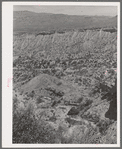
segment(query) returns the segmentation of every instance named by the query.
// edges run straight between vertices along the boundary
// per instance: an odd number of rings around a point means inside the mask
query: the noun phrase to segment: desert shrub
[[[53,116],[49,118],[49,121],[55,122],[57,120],[55,115],[53,115]]]
[[[45,89],[51,92],[50,95],[54,95],[60,97],[62,97],[64,94],[64,92],[56,90],[57,89],[50,87],[48,87]]]
[[[56,69],[55,68],[51,68],[51,71],[53,75],[56,73]]]
[[[100,133],[104,134],[105,132],[108,128],[111,123],[111,121],[102,120],[98,120],[100,121],[97,123],[97,125],[99,128]]]
[[[87,100],[85,104],[85,106],[87,106],[91,105],[93,101],[91,100]]]
[[[74,83],[78,83],[79,79],[77,78],[75,78]]]
[[[75,60],[74,59],[71,63],[72,66],[76,66],[77,65],[77,61]]]
[[[20,91],[20,95],[22,95],[24,91],[22,91],[24,90]]]
[[[102,144],[117,144],[117,128],[116,127],[118,127],[116,126],[116,122],[114,123],[113,122],[110,122],[109,128],[107,129],[107,131],[105,132],[105,135],[102,136],[101,141]],[[112,123],[113,123],[113,124]],[[111,124],[112,124],[112,125]]]
[[[23,74],[19,79],[19,81],[25,81],[28,77],[28,75],[27,74]]]
[[[63,72],[61,71],[56,71],[55,74],[56,77],[60,79],[61,77],[62,75],[63,77]]]
[[[63,83],[61,81],[56,84],[59,86]]]
[[[87,115],[88,114],[85,115],[88,120],[94,122],[96,124],[98,121],[99,123],[99,116],[97,114],[93,114]]]
[[[89,126],[86,132],[82,137],[80,141],[81,145],[82,143],[85,144],[96,144],[100,143],[101,135],[99,132],[100,131],[96,128],[91,127],[93,126]]]
[[[16,67],[17,63],[18,60],[16,60],[18,59],[14,60],[13,65],[13,67]]]
[[[55,131],[48,125],[43,122],[39,122],[35,117],[33,113],[33,111],[32,106],[28,106],[30,107],[22,113],[16,112],[13,113],[13,143],[55,143],[55,139],[56,135]]]
[[[49,74],[50,76],[51,73],[49,69],[45,69],[44,68],[43,73]]]
[[[42,98],[40,96],[36,98],[36,103],[38,104],[43,102]]]
[[[65,92],[60,91],[56,92],[56,95],[60,97],[61,97],[65,94],[63,93]]]
[[[92,104],[93,101],[89,99],[84,100],[83,102],[81,102],[79,106],[80,110],[82,110],[86,107]]]
[[[68,128],[70,129],[63,130],[63,133],[61,132],[62,128],[59,129],[60,133],[60,140],[62,144],[70,144],[68,143],[73,144],[93,144],[100,143],[101,135],[99,132],[100,131],[96,128],[94,128],[90,125],[89,125],[86,127],[82,125],[78,125],[76,126],[75,124],[75,126]],[[70,131],[71,129],[72,133]]]
[[[56,58],[55,62],[58,63],[60,63],[60,58],[56,57]]]
[[[34,89],[30,94],[27,95],[30,97],[34,97],[35,93]]]
[[[83,97],[81,97],[76,101],[79,103],[81,103],[83,101]]]

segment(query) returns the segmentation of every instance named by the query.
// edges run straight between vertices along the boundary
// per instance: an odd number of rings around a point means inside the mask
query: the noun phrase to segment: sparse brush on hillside
[[[85,85],[90,86],[91,84],[91,79],[93,80],[98,78],[103,78],[104,76],[104,72],[109,68],[116,68],[117,66],[116,62],[117,58],[115,54],[116,52],[117,47],[116,37],[116,33],[109,33],[102,31],[103,32],[93,31],[87,31],[85,32],[69,32],[62,35],[59,34],[49,35],[42,36],[42,35],[37,36],[33,42],[31,44],[31,40],[26,40],[26,38],[34,38],[34,37],[30,35],[30,37],[25,35],[25,38],[22,34],[23,41],[24,43],[20,42],[21,36],[19,38],[15,37],[14,44],[14,50],[19,57],[19,58],[14,61],[14,78],[15,82],[22,81],[20,80],[26,81],[31,79],[35,76],[37,76],[40,72],[45,73],[56,76],[59,78],[63,77],[65,74],[65,70],[73,68],[72,69],[71,75],[73,73],[77,75],[82,77],[77,83],[81,85]],[[24,47],[25,42],[27,42],[26,50]],[[34,54],[30,51],[36,51],[36,54]],[[28,70],[30,72],[27,79]],[[39,55],[41,54],[40,52],[44,54],[43,56]],[[21,47],[19,51],[17,50],[20,46]],[[16,76],[19,79],[15,80]],[[43,49],[40,50],[39,46]],[[59,69],[55,68],[57,67],[61,69]],[[26,41],[24,42],[25,39]],[[23,51],[24,48],[25,50]],[[83,71],[86,70],[88,71]],[[21,52],[22,49],[22,53]]]
[[[56,133],[53,128],[52,128],[44,122],[39,122],[35,117],[33,111],[34,110],[32,105],[29,105],[27,109],[22,113],[18,112],[20,111],[13,112],[13,143],[55,143],[56,135]],[[15,107],[14,110],[16,110]],[[14,104],[16,104],[15,102]]]
[[[78,32],[74,32],[70,31],[72,32],[66,32],[66,33],[61,35],[56,33],[53,35],[40,35],[36,36],[34,41],[32,35],[25,35],[25,37],[23,37],[23,35],[18,38],[19,37],[15,36],[14,41],[14,49],[15,55],[26,55],[34,57],[39,60],[40,59],[42,54],[43,54],[42,58],[46,58],[48,57],[51,59],[61,58],[66,59],[69,53],[76,55],[76,54],[80,54],[81,51],[82,53],[82,58],[89,50],[92,52],[100,53],[104,54],[104,51],[106,55],[108,50],[108,49],[112,49],[108,52],[114,52],[116,47],[116,33],[109,33],[102,31],[103,32],[95,31]],[[34,55],[33,50],[37,52]],[[31,42],[30,38],[32,38],[33,42]],[[28,38],[29,38],[29,40],[25,40]],[[21,42],[21,38],[23,39]],[[22,50],[17,50],[20,49]],[[26,50],[25,48],[26,46]]]
[[[116,74],[117,66],[117,32],[112,33],[108,32],[93,30],[87,30],[82,32],[76,31],[71,31],[60,34],[56,32],[53,34],[45,34],[32,35],[24,34],[19,36],[17,35],[14,36],[14,55],[19,57],[13,61],[13,71],[14,75],[13,79],[13,83],[18,91],[21,91],[21,95],[24,96],[25,100],[18,100],[17,97],[13,99],[13,143],[68,143],[93,144],[104,143],[100,140],[106,134],[109,129],[111,124],[117,120],[117,103],[116,105],[117,97],[116,91],[117,87],[117,72]],[[66,118],[68,119],[73,118],[83,120],[94,124],[98,129],[89,125],[84,124],[78,121],[78,123],[73,123],[69,127],[66,123]],[[114,115],[110,114],[113,108]],[[62,123],[66,125],[65,129],[63,127]],[[38,116],[38,120],[35,114],[36,112]],[[28,106],[30,101],[30,105],[35,104],[32,106]],[[116,142],[113,138],[112,142]],[[69,125],[71,122],[69,119]]]

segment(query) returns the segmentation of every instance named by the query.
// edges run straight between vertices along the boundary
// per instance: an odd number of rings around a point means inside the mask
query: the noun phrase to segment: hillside
[[[14,32],[19,32],[34,33],[38,33],[44,31],[49,32],[62,31],[66,31],[74,29],[78,29],[97,28],[108,28],[117,27],[117,17],[101,16],[78,16],[59,14],[41,13],[37,13],[26,11],[14,11],[13,16],[13,26],[14,24],[13,28]]]
[[[103,55],[113,51],[113,54],[116,50],[116,44],[117,34],[116,32],[112,33],[103,31],[92,31],[88,30],[84,32],[72,31],[71,31],[61,34],[57,33],[50,35],[42,35],[28,34],[18,35],[14,35],[13,46],[13,52],[14,56],[24,55],[36,58],[36,59],[40,59],[41,57],[50,59],[54,59],[57,57],[59,57],[63,59],[67,59],[68,55],[77,55],[78,57],[82,57],[89,52],[94,56],[100,55],[101,57],[100,53],[100,51]],[[111,51],[108,50],[111,49]]]
[[[86,30],[82,31],[76,30],[71,30],[63,33],[43,34],[32,33],[14,34],[13,41],[13,54],[14,58],[13,65],[13,135],[13,143],[47,143],[94,144],[117,144],[117,68],[117,32],[110,32],[94,30]],[[30,16],[30,12],[23,12],[25,17],[26,15]],[[20,12],[16,12],[18,17],[22,18]],[[30,17],[34,18],[34,16],[38,14],[32,13]],[[44,14],[43,17],[47,15],[48,18],[50,14]]]

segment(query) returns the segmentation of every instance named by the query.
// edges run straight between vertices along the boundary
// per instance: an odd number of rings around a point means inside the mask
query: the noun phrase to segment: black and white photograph
[[[6,99],[3,103],[3,107],[5,107],[3,114],[5,114],[5,109],[10,112],[5,116],[9,116],[12,118],[3,121],[3,143],[6,147],[5,137],[7,134],[7,129],[11,128],[8,133],[11,132],[11,138],[7,146],[23,147],[30,147],[35,145],[42,147],[70,147],[112,147],[120,145],[120,93],[119,89],[120,83],[120,32],[120,6],[118,2],[78,2],[68,2],[64,3],[58,2],[33,2],[12,2],[11,9],[12,14],[10,18],[12,23],[12,26],[6,22],[6,29],[8,25],[11,29],[10,35],[11,39],[9,42],[11,46],[10,46],[5,43],[6,48],[3,53],[3,65],[5,64],[3,77],[6,82],[3,86],[4,90],[8,90],[6,94],[4,91],[2,100]],[[6,37],[2,37],[4,42]],[[9,9],[7,15],[9,15]]]

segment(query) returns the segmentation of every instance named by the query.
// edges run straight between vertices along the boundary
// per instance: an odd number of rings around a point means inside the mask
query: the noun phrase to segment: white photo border
[[[2,147],[11,148],[9,147],[16,148],[39,148],[51,148],[60,147],[64,148],[65,147],[120,147],[120,2],[2,2]],[[8,88],[7,83],[7,82],[13,79],[13,75],[13,48],[13,6],[15,5],[39,5],[58,6],[56,5],[62,6],[66,5],[69,6],[97,6],[117,6],[118,10],[118,16],[117,25],[118,23],[117,30],[117,104],[117,121],[117,144],[12,144],[12,102],[13,104],[12,97],[12,85],[13,87],[12,81],[10,83]]]

